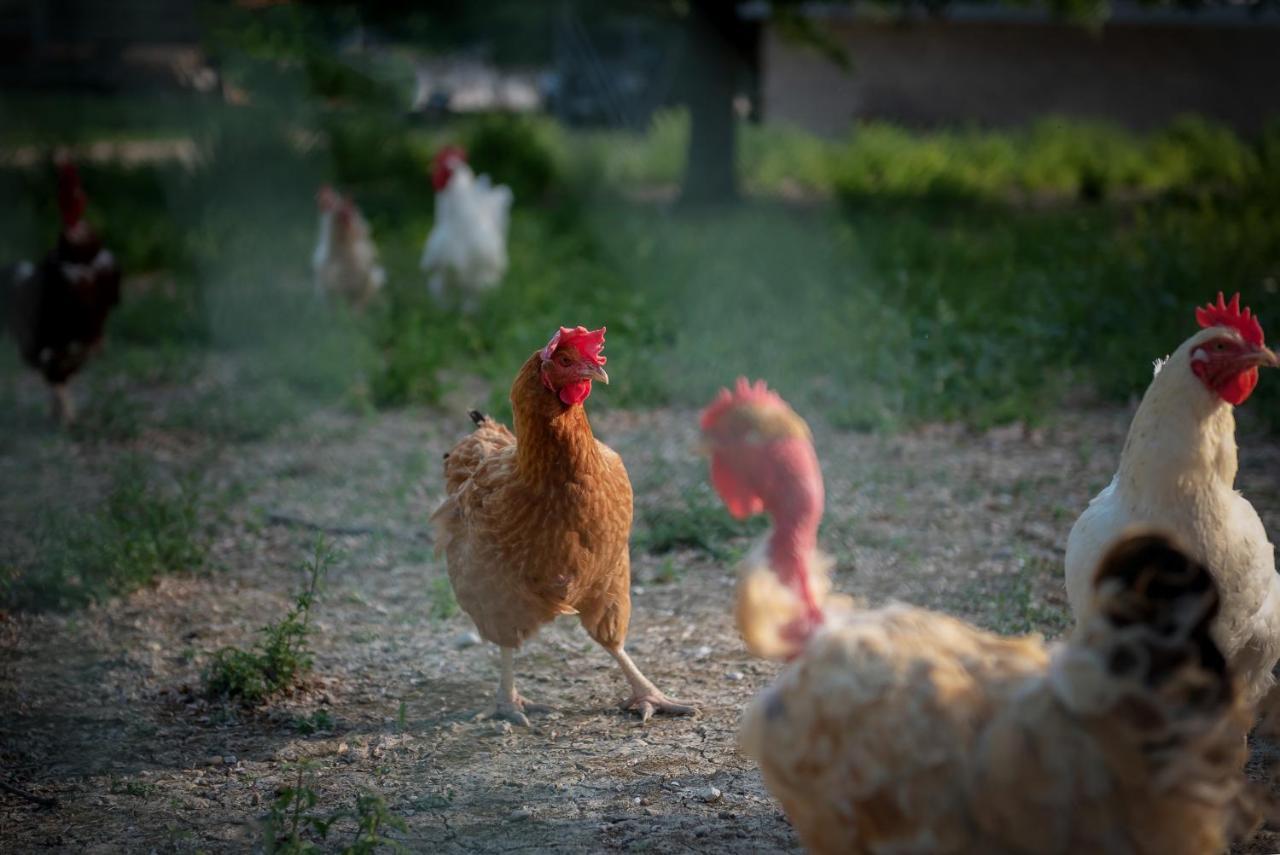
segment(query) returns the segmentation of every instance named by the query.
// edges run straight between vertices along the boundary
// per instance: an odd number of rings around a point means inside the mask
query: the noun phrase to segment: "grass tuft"
[[[302,568],[305,585],[289,612],[279,621],[261,628],[259,644],[248,650],[228,646],[218,651],[205,674],[205,690],[210,696],[237,700],[247,705],[258,705],[277,693],[293,686],[312,669],[313,659],[309,648],[310,612],[315,603],[322,581],[335,560],[335,552],[325,540],[318,539],[310,558]]]
[[[741,545],[742,540],[763,531],[767,524],[762,516],[742,521],[735,520],[724,510],[723,505],[706,484],[700,483],[684,489],[680,502],[641,509],[634,535],[635,548],[655,554],[661,554],[680,549],[695,549],[718,561],[728,561],[736,555],[734,544]],[[659,571],[658,581],[674,580],[677,575],[672,567],[670,572]]]
[[[0,581],[0,600],[13,607],[36,610],[72,608],[144,586],[165,573],[200,570],[208,556],[208,535],[204,520],[208,499],[198,474],[184,474],[175,479],[166,478],[133,456],[117,466],[111,474],[109,491],[98,509],[84,511],[58,510],[46,517],[36,534],[34,556],[24,562],[17,562]]]

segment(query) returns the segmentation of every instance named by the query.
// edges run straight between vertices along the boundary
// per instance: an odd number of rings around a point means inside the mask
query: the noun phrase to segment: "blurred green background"
[[[592,398],[591,408],[697,407],[738,374],[765,377],[809,417],[839,428],[883,431],[954,420],[979,428],[1013,422],[1042,423],[1064,407],[1129,400],[1146,389],[1153,363],[1194,331],[1193,306],[1237,289],[1266,322],[1280,310],[1280,121],[1248,136],[1192,114],[1140,133],[1101,121],[1045,116],[1016,127],[950,126],[921,131],[868,120],[833,138],[786,125],[737,120],[739,199],[722,204],[679,204],[692,125],[687,107],[659,106],[641,129],[571,128],[542,113],[427,116],[405,110],[415,82],[410,55],[394,44],[376,52],[337,48],[338,36],[361,22],[349,6],[291,4],[223,4],[205,11],[206,50],[219,64],[218,91],[14,92],[0,94],[0,261],[40,257],[58,230],[50,155],[56,146],[76,146],[93,221],[125,269],[125,298],[109,321],[108,346],[75,383],[82,412],[71,441],[127,443],[159,432],[231,444],[261,440],[325,407],[365,414],[412,405],[482,406],[507,419],[509,383],[523,360],[560,325],[608,326],[609,390]],[[474,167],[515,191],[507,277],[469,314],[440,309],[429,299],[418,259],[433,219],[430,158],[448,142],[466,146]],[[364,315],[313,299],[309,261],[316,236],[315,188],[324,181],[352,194],[370,223],[388,273],[388,288]],[[110,545],[131,543],[137,495],[150,495],[137,466],[113,475],[120,499],[75,538],[92,543],[106,579],[121,562],[145,576],[183,552],[191,519],[180,477],[145,523],[155,529],[147,561]],[[9,345],[0,350],[0,452],[51,432],[39,387]],[[1280,384],[1264,380],[1245,417],[1273,426]],[[162,155],[143,158],[82,156],[101,145],[156,147]],[[458,421],[461,412],[427,411],[423,418]],[[404,36],[420,48],[433,42],[410,29]]]

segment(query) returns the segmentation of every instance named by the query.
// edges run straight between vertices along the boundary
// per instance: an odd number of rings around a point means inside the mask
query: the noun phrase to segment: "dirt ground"
[[[432,618],[432,582],[445,572],[433,555],[426,518],[441,498],[439,457],[470,425],[459,412],[415,410],[370,416],[322,413],[267,440],[212,451],[198,438],[144,432],[127,444],[173,460],[216,452],[218,479],[239,487],[213,546],[213,570],[165,578],[155,586],[86,610],[62,615],[9,614],[0,623],[0,765],[6,778],[61,804],[49,809],[0,793],[0,838],[8,851],[240,852],[263,847],[262,821],[279,787],[292,783],[298,761],[308,760],[319,812],[351,806],[362,787],[380,793],[409,829],[394,836],[413,852],[472,852],[657,850],[672,852],[798,851],[797,838],[734,741],[739,712],[776,670],[747,656],[730,622],[732,567],[695,550],[656,556],[635,550],[630,650],[639,665],[671,696],[698,704],[698,717],[639,720],[616,709],[626,685],[608,657],[570,618],[546,628],[517,658],[517,683],[526,695],[559,709],[527,730],[478,718],[491,704],[498,668],[493,648],[471,642],[466,615]],[[1004,631],[1038,629],[1055,636],[1066,625],[1060,561],[1070,522],[1114,470],[1130,412],[1097,409],[1062,414],[1034,431],[1017,426],[981,433],[941,426],[890,437],[836,432],[814,425],[831,505],[821,538],[838,561],[837,586],[878,604],[894,599],[940,608]],[[200,673],[220,646],[251,643],[256,628],[283,615],[301,580],[296,569],[316,534],[313,526],[349,532],[334,536],[343,554],[315,611],[315,675],[305,688],[256,712],[204,701],[199,693]],[[594,416],[597,433],[620,452],[632,473],[639,511],[673,501],[706,476],[695,451],[696,417],[692,411],[611,412]],[[91,476],[122,444],[68,442],[33,430],[5,444],[0,455],[0,527],[13,532],[36,491],[93,494]],[[1240,483],[1272,531],[1280,530],[1280,442],[1244,434]],[[330,713],[332,729],[303,736],[295,721],[320,709]],[[337,824],[326,846],[337,849],[351,839],[353,825]],[[1275,851],[1261,838],[1246,851]]]

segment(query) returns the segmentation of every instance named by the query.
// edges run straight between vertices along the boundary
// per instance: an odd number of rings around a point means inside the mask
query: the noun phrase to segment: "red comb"
[[[79,222],[87,205],[87,199],[82,187],[76,167],[67,155],[60,155],[56,160],[58,175],[57,197],[61,217],[65,226],[69,228]]]
[[[734,391],[722,388],[715,399],[704,410],[700,419],[700,427],[704,430],[709,429],[728,409],[745,404],[765,404],[787,406],[785,402],[777,393],[769,389],[763,379],[751,383],[744,377],[738,377]]]
[[[607,359],[600,353],[604,346],[605,326],[591,332],[581,325],[574,328],[560,327],[540,353],[543,360],[550,360],[560,347],[572,345],[577,349],[581,356],[599,366],[606,364]]]
[[[447,185],[452,174],[452,168],[449,164],[450,159],[456,159],[466,162],[467,155],[464,149],[455,145],[448,145],[437,152],[433,161],[432,179],[433,187],[440,192]]]
[[[1223,293],[1219,292],[1216,305],[1212,303],[1196,309],[1196,320],[1202,328],[1221,326],[1230,327],[1238,331],[1246,342],[1258,346],[1264,345],[1264,332],[1257,317],[1246,307],[1241,313],[1240,306],[1240,294],[1236,292],[1229,304],[1225,302]]]

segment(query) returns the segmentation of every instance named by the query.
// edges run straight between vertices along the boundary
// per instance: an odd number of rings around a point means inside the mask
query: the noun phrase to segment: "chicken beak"
[[[1247,359],[1251,365],[1262,367],[1280,367],[1280,357],[1277,357],[1276,353],[1269,348],[1260,345],[1248,354]]]
[[[600,382],[606,385],[609,385],[609,378],[606,372],[602,366],[594,365],[584,367],[583,375],[584,379],[588,379]]]

